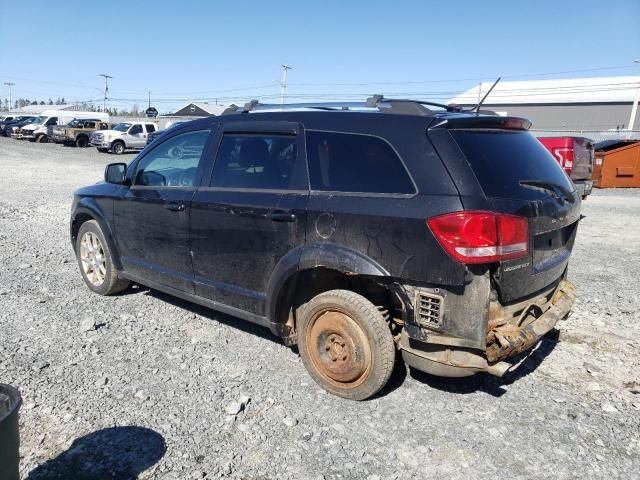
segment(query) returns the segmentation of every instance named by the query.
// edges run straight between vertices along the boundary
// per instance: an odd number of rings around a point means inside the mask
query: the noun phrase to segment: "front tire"
[[[114,154],[119,155],[125,152],[125,147],[124,143],[120,141],[116,141],[115,143],[114,141],[111,147],[111,152]]]
[[[129,286],[129,281],[118,278],[117,273],[114,267],[112,256],[99,225],[95,220],[91,220],[82,224],[77,235],[76,246],[76,254],[82,276],[89,289],[98,294],[103,295],[111,295],[124,290]]]
[[[44,134],[37,137],[36,140],[39,143],[48,143],[48,136]]]
[[[343,290],[332,290],[318,295],[300,308],[297,323],[299,351],[306,369],[317,384],[331,393],[344,398],[356,400],[364,400],[376,394],[387,382],[393,370],[395,359],[395,347],[392,335],[384,318],[378,309],[364,297],[354,292]]]

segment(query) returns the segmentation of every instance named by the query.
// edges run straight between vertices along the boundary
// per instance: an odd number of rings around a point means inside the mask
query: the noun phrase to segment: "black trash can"
[[[0,480],[19,480],[19,433],[18,412],[21,405],[22,401],[19,391],[15,388],[4,384],[0,384]]]

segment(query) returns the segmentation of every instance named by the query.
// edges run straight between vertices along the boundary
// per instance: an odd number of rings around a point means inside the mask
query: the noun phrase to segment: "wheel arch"
[[[97,222],[101,229],[106,242],[111,253],[113,262],[117,270],[122,270],[122,265],[111,226],[102,208],[92,199],[85,198],[80,200],[73,213],[70,225],[70,233],[72,246],[75,253],[76,249],[77,235],[82,224],[93,219]]]
[[[386,269],[369,257],[346,247],[333,244],[324,243],[305,247],[292,251],[279,262],[272,274],[267,294],[266,314],[273,327],[274,333],[282,337],[289,337],[289,343],[295,343],[295,309],[320,293],[335,289],[351,290],[364,296],[377,305],[388,306],[391,297],[399,298],[400,290]]]
[[[78,133],[75,137],[75,142],[77,143],[80,138],[85,138],[87,141],[87,145],[89,144],[90,136],[89,134],[82,132],[84,133]]]

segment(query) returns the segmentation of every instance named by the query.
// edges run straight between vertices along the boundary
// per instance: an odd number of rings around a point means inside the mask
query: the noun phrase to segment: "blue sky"
[[[0,59],[0,82],[14,81],[13,98],[85,100],[90,98],[101,104],[103,81],[99,73],[112,75],[109,105],[128,109],[135,103],[145,107],[148,89],[152,91],[152,102],[162,112],[192,100],[227,101],[255,98],[278,101],[283,62],[291,65],[287,91],[290,101],[302,99],[355,98],[373,93],[405,94],[427,99],[447,99],[479,82],[491,80],[500,75],[509,80],[581,76],[640,75],[640,65],[632,62],[640,56],[640,0],[578,1],[394,1],[225,1],[162,0],[108,1],[0,0],[0,36],[4,43]],[[0,98],[9,95],[6,87],[0,84]]]

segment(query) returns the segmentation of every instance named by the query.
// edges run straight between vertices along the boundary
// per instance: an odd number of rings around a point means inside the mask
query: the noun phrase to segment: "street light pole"
[[[640,81],[638,85],[633,103],[630,117],[628,125],[628,130],[633,130],[638,104],[640,100]],[[640,64],[640,59],[635,59],[634,62]]]
[[[103,112],[107,111],[106,110],[106,104],[108,88],[108,79],[112,78],[114,77],[105,74],[101,74],[98,76],[103,76],[105,80],[104,96],[103,105]]]
[[[285,93],[286,89],[286,83],[287,71],[293,68],[287,65],[288,64],[284,64],[282,65],[283,71],[283,79],[281,83],[281,105],[284,104]]]
[[[9,90],[9,110],[10,112],[13,107],[12,106],[12,86],[16,85],[14,84],[16,83],[8,82],[4,82],[4,85],[8,86]]]

